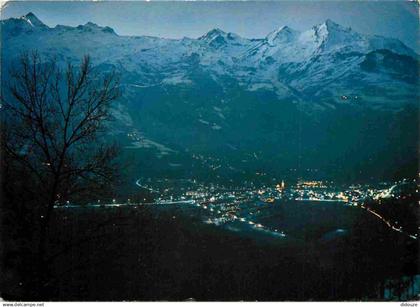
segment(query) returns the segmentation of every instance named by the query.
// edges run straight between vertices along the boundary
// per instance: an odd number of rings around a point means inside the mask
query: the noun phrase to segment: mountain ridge
[[[381,174],[385,160],[388,165],[408,168],[405,156],[417,163],[417,149],[412,146],[417,142],[415,117],[419,99],[418,56],[400,41],[377,36],[366,36],[328,20],[305,31],[297,31],[285,26],[276,29],[260,39],[250,39],[215,28],[197,38],[170,39],[148,36],[120,36],[111,28],[97,25],[91,22],[74,27],[59,25],[52,28],[38,24],[35,14],[24,18],[2,20],[2,82],[8,82],[7,73],[18,59],[19,53],[37,50],[43,58],[55,57],[60,65],[79,62],[84,55],[89,54],[98,72],[105,73],[114,70],[121,76],[120,83],[123,95],[116,103],[113,112],[116,121],[112,125],[111,134],[126,142],[128,150],[144,153],[152,162],[138,166],[154,175],[160,170],[166,175],[174,170],[172,165],[184,165],[178,169],[184,174],[202,172],[203,176],[224,175],[206,167],[191,155],[217,158],[225,164],[218,169],[228,176],[237,176],[242,180],[245,171],[251,176],[263,172],[283,174],[299,168],[316,169],[343,174],[344,170],[353,176],[364,176],[367,168],[373,174]],[[126,136],[137,135],[135,139]]]
[[[401,56],[409,56],[418,61],[418,55],[399,40],[360,34],[329,19],[305,31],[296,31],[287,26],[283,26],[269,33],[263,39],[248,39],[215,27],[198,38],[169,39],[149,36],[120,36],[111,28],[90,22],[74,27],[59,25],[52,28],[48,27],[31,12],[24,16],[1,21],[5,54],[10,56],[11,60],[17,55],[11,49],[36,49],[47,56],[55,54],[63,61],[76,61],[86,54],[90,54],[96,64],[116,67],[135,78],[145,86],[156,84],[168,85],[173,84],[189,86],[195,81],[190,78],[192,69],[200,68],[213,78],[223,83],[222,78],[233,78],[238,85],[249,91],[267,90],[274,92],[279,100],[288,98],[292,101],[306,103],[308,111],[346,102],[340,97],[349,95],[354,92],[372,108],[377,104],[369,104],[369,100],[378,100],[368,88],[382,88],[384,92],[389,91],[390,86],[404,98],[384,101],[382,106],[396,108],[405,103],[407,95],[417,98],[412,85],[403,80],[414,80],[414,76],[399,76],[395,74],[413,74],[412,70],[408,67],[396,71],[389,67],[379,70],[366,70],[361,66],[372,51],[387,50]],[[407,62],[401,59],[401,65]]]
[[[322,23],[315,25],[310,29],[305,31],[298,31],[293,29],[286,25],[270,32],[265,37],[259,38],[246,38],[232,32],[227,32],[222,29],[216,27],[203,34],[203,35],[197,38],[184,37],[193,40],[201,40],[207,37],[211,34],[215,34],[228,36],[230,35],[234,37],[250,41],[258,41],[267,40],[269,36],[281,30],[286,30],[301,34],[313,30],[317,31],[322,30],[325,28],[330,31],[353,32],[362,35],[356,32],[354,32],[351,27],[345,27],[328,18]],[[75,26],[57,25],[53,27],[46,26],[34,13],[30,12],[18,18],[2,19],[0,22],[4,24],[10,21],[17,20],[24,20],[33,26],[36,26],[44,28],[53,29],[57,27],[64,27],[68,29],[73,28],[92,27],[96,27],[100,29],[111,29],[115,34],[115,30],[108,26],[101,26],[89,21],[82,25]],[[392,40],[393,42],[397,42],[404,46],[411,55],[417,55],[417,53],[396,38],[389,38],[377,35],[365,35],[363,33],[362,36],[370,37],[374,37],[378,39],[383,39]],[[164,37],[144,35],[117,35],[121,37],[150,37],[162,39],[169,39]],[[181,40],[183,39],[169,38],[172,40]]]

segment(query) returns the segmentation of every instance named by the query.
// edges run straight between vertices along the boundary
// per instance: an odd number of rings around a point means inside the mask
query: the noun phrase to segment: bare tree
[[[105,141],[106,123],[111,119],[110,108],[113,101],[119,97],[120,93],[117,79],[114,73],[103,75],[97,73],[91,64],[88,56],[84,57],[79,67],[69,64],[64,69],[60,68],[56,60],[52,59],[45,60],[35,52],[22,55],[16,68],[12,71],[7,93],[2,93],[3,106],[2,115],[2,146],[5,157],[2,162],[9,165],[9,169],[19,169],[18,175],[24,174],[22,188],[29,190],[32,196],[33,206],[37,206],[39,214],[39,255],[42,260],[45,256],[46,237],[54,205],[69,201],[82,201],[107,188],[114,178],[117,167],[115,160],[117,153],[116,146]]]

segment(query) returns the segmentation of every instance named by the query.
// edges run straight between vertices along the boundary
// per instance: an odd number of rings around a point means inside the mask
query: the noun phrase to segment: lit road
[[[140,179],[138,179],[135,183],[138,187],[142,188],[154,193],[159,193],[158,191],[154,190],[151,188],[144,186],[140,184]]]
[[[371,209],[366,207],[363,205],[360,207],[366,210],[370,213],[372,214],[379,219],[384,223],[391,229],[394,231],[401,233],[411,238],[412,239],[416,240],[419,239],[415,236],[407,233],[403,231],[401,227],[399,228],[397,228],[394,226],[387,220],[379,214]]]
[[[320,202],[331,202],[335,203],[340,202],[347,202],[347,201],[340,199],[325,199],[309,198],[296,198],[295,201],[303,201]]]
[[[162,205],[183,204],[193,204],[196,202],[192,200],[171,201],[167,200],[169,201],[148,202],[148,203],[142,202],[144,203],[108,203],[88,204],[84,206],[75,204],[73,204],[55,205],[54,208],[84,208],[82,207],[91,208],[95,208],[106,207],[104,208],[113,207],[128,207],[150,205]]]

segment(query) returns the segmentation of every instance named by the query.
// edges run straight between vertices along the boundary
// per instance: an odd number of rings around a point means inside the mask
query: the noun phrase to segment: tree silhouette
[[[37,213],[35,223],[39,224],[39,242],[38,251],[40,259],[44,259],[46,250],[46,240],[52,212],[54,206],[69,201],[85,201],[97,194],[108,190],[114,180],[117,169],[116,158],[118,151],[116,145],[106,141],[105,135],[107,124],[111,119],[111,105],[120,95],[119,85],[115,73],[101,74],[94,69],[88,56],[84,57],[78,67],[68,63],[63,70],[55,59],[44,60],[37,52],[21,55],[20,60],[11,73],[9,85],[2,95],[2,166],[4,170],[2,185],[7,201],[19,203],[26,200]]]

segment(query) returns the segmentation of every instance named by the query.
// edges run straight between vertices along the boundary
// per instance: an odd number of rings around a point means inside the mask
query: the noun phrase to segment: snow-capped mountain
[[[143,36],[139,37],[119,36],[110,27],[102,27],[90,22],[76,27],[58,25],[50,29],[31,12],[23,17],[0,21],[3,35],[4,53],[11,62],[16,54],[15,50],[25,50],[36,49],[44,54],[58,56],[61,61],[76,61],[86,54],[90,54],[96,64],[104,64],[117,66],[122,70],[136,75],[141,86],[149,86],[159,83],[179,83],[188,84],[192,82],[190,76],[192,62],[207,71],[214,79],[225,75],[234,79],[247,90],[272,90],[281,98],[291,97],[296,100],[302,99],[317,102],[325,100],[335,103],[341,102],[339,97],[358,92],[359,99],[371,97],[364,96],[364,86],[402,88],[407,87],[405,94],[413,89],[399,79],[383,70],[380,75],[363,70],[363,62],[367,60],[367,54],[385,49],[401,57],[401,65],[404,65],[404,55],[417,59],[416,53],[398,40],[375,36],[363,35],[328,20],[302,33],[285,26],[270,33],[263,39],[247,39],[233,33],[227,33],[219,29],[213,29],[197,39],[186,38],[179,40]],[[399,104],[392,102],[394,106]]]
[[[342,97],[357,97],[357,105],[363,102],[364,106],[397,109],[404,103],[417,100],[418,75],[415,69],[418,58],[415,52],[396,39],[361,34],[328,20],[306,31],[300,32],[285,26],[273,31],[261,39],[247,39],[233,33],[227,33],[220,29],[213,29],[197,39],[186,38],[178,40],[144,36],[119,36],[109,27],[103,27],[90,22],[74,27],[58,25],[53,28],[48,27],[31,12],[24,16],[1,21],[3,44],[4,66],[12,65],[14,58],[20,54],[15,51],[38,50],[41,54],[57,57],[61,62],[78,61],[84,54],[89,54],[96,65],[117,68],[123,74],[124,86],[142,88],[159,85],[190,85],[195,82],[193,74],[199,69],[224,87],[224,79],[230,78],[245,91],[271,91],[279,98],[304,103],[307,110],[331,108],[337,104],[355,102]],[[375,58],[375,69],[367,69]],[[385,65],[391,61],[393,65]]]
[[[350,144],[355,142],[364,149],[370,147],[359,140],[365,138],[365,122],[347,122],[351,115],[343,116],[343,112],[370,114],[370,110],[395,113],[409,105],[417,107],[419,99],[419,70],[418,55],[397,39],[362,34],[328,20],[303,32],[284,26],[269,33],[264,38],[250,39],[215,28],[197,38],[170,39],[146,36],[120,36],[110,27],[97,25],[91,22],[75,27],[60,25],[48,27],[33,14],[1,21],[2,43],[2,71],[5,75],[21,52],[35,50],[45,57],[53,56],[62,63],[79,62],[83,55],[90,54],[94,64],[103,71],[116,70],[120,73],[124,95],[116,108],[116,117],[120,119],[120,131],[136,130],[149,137],[147,144],[157,144],[155,148],[170,148],[172,153],[186,149],[222,153],[258,151],[262,148],[271,156],[260,161],[291,161],[299,155],[298,150],[329,157],[330,151],[336,154],[330,161],[341,159],[345,150],[352,150],[335,138],[339,135]],[[385,121],[383,131],[372,137],[385,142],[389,121],[383,115],[371,121]],[[331,144],[341,144],[339,149],[330,148]],[[334,126],[337,134],[328,134]],[[320,153],[321,148],[328,150],[328,154]],[[249,156],[239,160],[250,161]]]
[[[92,56],[97,64],[105,63],[122,66],[125,70],[138,72],[146,67],[161,74],[162,81],[166,76],[165,71],[172,67],[180,71],[176,75],[189,73],[183,69],[185,63],[195,59],[199,65],[217,75],[230,75],[251,89],[256,88],[254,84],[262,84],[263,87],[272,88],[284,94],[284,89],[291,86],[299,91],[313,85],[313,75],[318,80],[330,82],[335,78],[342,78],[343,72],[340,66],[344,64],[347,71],[357,67],[368,53],[377,50],[386,49],[396,54],[417,57],[415,53],[398,40],[375,36],[362,35],[348,28],[343,27],[329,20],[306,31],[300,32],[285,26],[270,33],[264,39],[245,39],[233,33],[227,33],[219,29],[214,29],[197,39],[186,38],[179,40],[150,37],[136,37],[118,36],[110,27],[102,27],[90,22],[76,27],[60,26],[49,28],[31,13],[21,17],[1,21],[5,53],[13,57],[13,50],[37,49],[43,53],[60,55],[62,60],[75,60],[88,53]],[[290,82],[288,76],[300,75],[302,80]],[[279,70],[288,75],[279,77]],[[173,78],[172,71],[168,77]]]

